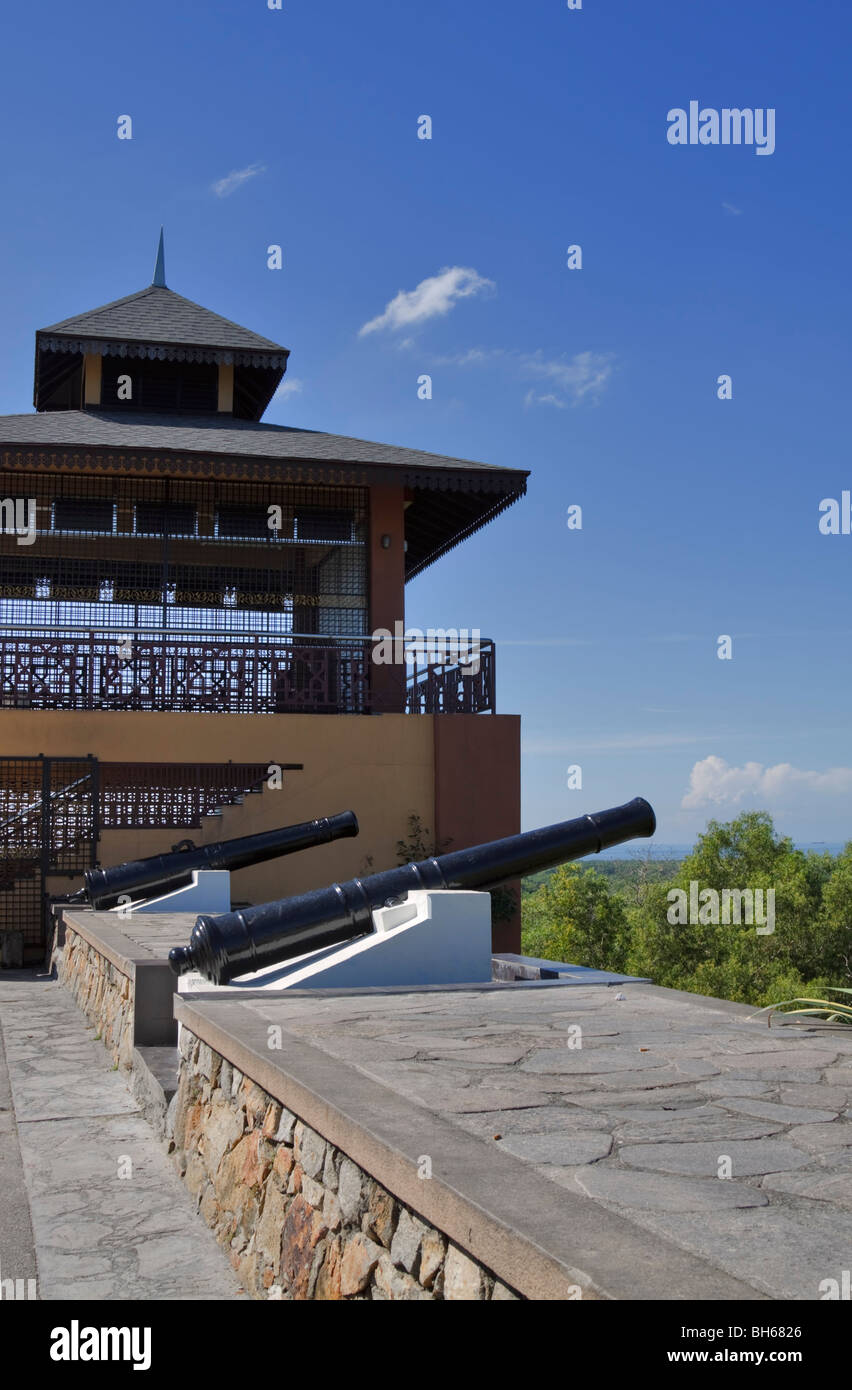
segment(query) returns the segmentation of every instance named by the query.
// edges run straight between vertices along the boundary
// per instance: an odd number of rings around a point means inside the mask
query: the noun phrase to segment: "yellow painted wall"
[[[98,850],[102,865],[169,850],[172,843],[187,836],[199,844],[354,809],[362,831],[358,838],[340,841],[232,875],[234,900],[259,902],[397,864],[396,841],[407,833],[407,816],[414,811],[434,831],[434,722],[431,716],[405,715],[361,716],[186,714],[0,710],[0,757],[35,755],[75,757],[90,754],[110,762],[251,762],[304,763],[304,771],[284,773],[284,789],[247,797],[242,806],[226,808],[222,816],[207,818],[201,831],[177,827],[160,831],[105,831]],[[364,857],[373,856],[372,870]]]

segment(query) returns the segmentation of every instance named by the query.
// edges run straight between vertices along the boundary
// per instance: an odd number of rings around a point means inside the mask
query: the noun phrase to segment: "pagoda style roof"
[[[409,492],[406,513],[406,575],[412,577],[478,529],[524,494],[529,472],[317,431],[217,416],[160,415],[99,410],[60,410],[0,417],[0,466],[17,470],[45,469],[49,471],[203,478],[215,477],[335,486],[401,485]]]
[[[165,286],[152,285],[136,293],[38,330],[37,349],[106,355],[158,357],[162,359],[217,362],[284,369],[289,355],[288,349],[185,298]]]
[[[334,488],[402,487],[405,495],[406,574],[410,578],[525,494],[528,472],[312,430],[260,422],[286,371],[289,349],[187,299],[166,287],[163,233],[161,229],[153,282],[148,288],[36,331],[34,414],[0,416],[0,466],[12,472],[225,480]],[[136,359],[132,395],[122,396],[115,385],[125,379],[124,367],[100,358]]]
[[[384,465],[397,469],[455,471],[483,475],[513,473],[526,478],[526,472],[502,469],[493,465],[313,430],[205,415],[200,416],[136,414],[98,409],[89,411],[56,411],[0,416],[0,447],[14,445],[90,448],[145,449],[273,459]]]

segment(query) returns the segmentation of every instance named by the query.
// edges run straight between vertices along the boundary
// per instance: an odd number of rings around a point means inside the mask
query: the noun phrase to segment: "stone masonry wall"
[[[373,1178],[186,1029],[181,1030],[181,1078],[167,1118],[167,1134],[180,1173],[251,1297],[291,1300],[515,1300],[520,1296],[400,1203]]]
[[[78,1006],[90,1022],[95,1025],[115,1064],[127,1070],[131,1069],[133,1046],[133,1003],[131,981],[72,928],[66,927],[64,949],[54,951],[53,960],[56,965],[59,981],[71,994]]]

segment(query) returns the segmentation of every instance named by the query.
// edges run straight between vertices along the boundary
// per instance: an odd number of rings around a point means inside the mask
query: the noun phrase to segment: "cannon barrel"
[[[418,889],[489,890],[507,881],[573,860],[634,838],[652,836],[657,825],[652,807],[641,797],[622,806],[382,872],[297,896],[218,916],[198,916],[188,946],[173,948],[168,959],[176,975],[195,970],[217,985],[311,951],[350,940],[373,931],[372,912]]]
[[[137,861],[129,861],[113,867],[88,870],[84,875],[85,887],[68,901],[87,901],[94,909],[105,910],[116,906],[120,901],[133,902],[171,892],[190,883],[194,870],[209,869],[236,870],[345,837],[357,836],[359,828],[355,814],[351,810],[339,814],[196,848],[181,849]]]

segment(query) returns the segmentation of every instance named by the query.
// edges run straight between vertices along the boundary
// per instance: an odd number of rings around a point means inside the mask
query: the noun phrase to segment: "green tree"
[[[616,971],[623,971],[628,947],[628,924],[626,910],[620,898],[610,894],[606,878],[594,870],[571,864],[559,868],[543,886],[524,900],[524,953],[549,959]]]
[[[523,901],[524,949],[528,954],[647,976],[660,985],[761,1006],[802,995],[823,996],[831,987],[852,986],[852,842],[839,857],[798,851],[789,838],[777,834],[769,814],[751,810],[726,823],[710,821],[689,856],[679,865],[666,865],[661,879],[654,864],[620,862],[615,871],[607,864],[605,873],[573,864],[526,885]],[[669,921],[673,888],[688,894],[693,882],[702,890],[715,889],[721,907],[723,890],[761,890],[774,892],[774,931],[758,933],[758,921]]]
[[[852,985],[852,841],[834,861],[832,870],[823,890],[820,929],[824,936],[825,966],[834,976],[833,983],[845,987]]]
[[[774,891],[774,932],[758,933],[755,923],[668,923],[668,889],[665,906],[657,893],[650,893],[633,916],[630,967],[637,973],[650,975],[659,984],[761,1005],[781,996],[779,990],[801,991],[805,986],[829,981],[840,965],[843,929],[836,910],[827,911],[823,900],[837,871],[830,856],[797,851],[788,837],[777,836],[771,817],[766,812],[748,811],[727,824],[711,820],[670,886],[688,893],[691,883],[697,883],[699,893],[709,887],[721,895],[725,889],[758,889]]]

